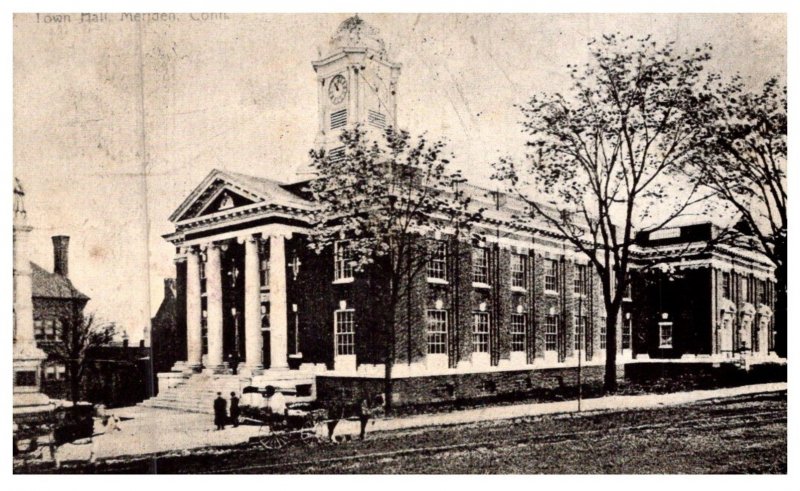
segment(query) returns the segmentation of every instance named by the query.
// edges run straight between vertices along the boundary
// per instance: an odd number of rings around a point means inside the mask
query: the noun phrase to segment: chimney
[[[173,278],[164,278],[164,298],[172,298],[176,297],[176,288],[177,290],[176,280]]]
[[[69,236],[53,236],[52,238],[54,250],[54,273],[67,278],[69,270],[68,265],[68,258]]]

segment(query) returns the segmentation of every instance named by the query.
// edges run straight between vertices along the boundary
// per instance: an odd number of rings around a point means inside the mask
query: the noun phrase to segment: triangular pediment
[[[229,186],[223,186],[215,196],[208,200],[208,202],[197,215],[202,216],[218,212],[253,204],[255,200],[244,196],[229,188]]]
[[[215,170],[201,182],[170,217],[171,221],[176,222],[208,215],[224,212],[266,201],[268,197],[258,190],[249,189],[232,176],[221,171]]]

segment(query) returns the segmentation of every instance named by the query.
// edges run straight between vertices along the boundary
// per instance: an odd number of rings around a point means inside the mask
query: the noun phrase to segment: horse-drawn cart
[[[256,408],[242,407],[242,421],[260,425],[260,430],[254,440],[264,448],[268,450],[275,450],[283,448],[295,442],[299,442],[306,445],[316,444],[325,440],[324,424],[327,417],[327,410],[321,409],[291,408],[287,409],[285,414],[272,414],[268,408]]]

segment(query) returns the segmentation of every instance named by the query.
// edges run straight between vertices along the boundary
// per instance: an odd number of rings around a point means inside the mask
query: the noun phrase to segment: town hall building
[[[305,189],[313,174],[301,169],[297,182],[284,184],[257,175],[246,175],[218,169],[211,172],[169,217],[175,230],[164,238],[175,247],[177,328],[186,351],[170,372],[159,374],[159,396],[145,404],[206,411],[212,392],[273,384],[297,400],[332,397],[358,397],[383,391],[388,336],[374,320],[382,307],[379,278],[353,270],[346,238],[319,254],[308,247],[314,206]],[[437,236],[440,245],[423,272],[413,279],[404,320],[395,325],[393,371],[396,404],[413,404],[489,395],[555,385],[571,378],[580,363],[585,380],[602,380],[606,347],[605,314],[597,275],[585,257],[546,224],[522,226],[513,218],[523,204],[476,186],[469,187],[470,196],[488,209],[477,227],[483,239],[469,243]],[[636,274],[618,320],[617,343],[620,367],[630,360],[703,358],[718,360],[741,356],[768,357],[772,349],[772,267],[762,254],[743,248],[703,247],[711,238],[711,224],[673,228],[638,240],[639,266],[656,256],[670,269],[647,268],[647,273]],[[396,124],[396,90],[402,66],[392,61],[377,30],[357,16],[345,20],[331,38],[328,52],[312,64],[316,77],[319,113],[316,146],[335,154],[340,148],[339,131],[357,124],[378,130]],[[682,281],[694,286],[682,290]]]

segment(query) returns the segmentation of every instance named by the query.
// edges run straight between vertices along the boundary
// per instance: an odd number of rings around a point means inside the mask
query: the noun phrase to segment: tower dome
[[[378,29],[367,23],[356,14],[342,22],[330,40],[330,45],[332,50],[347,48],[367,48],[377,52],[380,58],[384,58],[386,54],[385,44]]]

